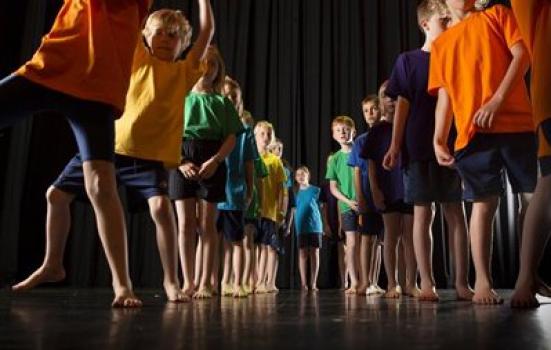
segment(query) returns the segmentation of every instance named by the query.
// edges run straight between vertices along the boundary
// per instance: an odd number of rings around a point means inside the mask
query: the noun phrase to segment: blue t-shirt
[[[405,166],[410,162],[436,160],[433,145],[433,137],[435,129],[435,112],[437,97],[427,94],[430,59],[430,53],[419,49],[399,54],[396,61],[385,94],[395,100],[400,96],[408,101],[410,105],[404,136],[402,151],[402,162]],[[455,138],[453,131],[449,139],[449,145],[452,151]]]
[[[367,160],[360,157],[361,150],[363,149],[366,142],[367,142],[369,131],[364,133],[357,137],[353,145],[353,147],[348,159],[348,166],[353,167],[359,167],[361,171],[362,185],[362,191],[365,198],[367,202],[368,209],[372,210],[376,209],[373,203],[369,181],[368,172],[368,164]]]
[[[323,226],[320,209],[320,200],[321,188],[311,185],[305,189],[300,189],[297,193],[295,197],[296,210],[295,215],[295,230],[297,234],[321,234],[323,231]]]
[[[232,210],[245,211],[245,199],[247,190],[246,177],[246,172],[245,163],[248,161],[253,161],[260,158],[256,145],[253,133],[251,127],[245,127],[244,131],[237,136],[235,147],[225,160],[227,169],[226,194],[226,201],[217,205],[219,210]]]
[[[384,121],[372,128],[365,144],[360,153],[360,157],[374,161],[376,169],[376,174],[380,189],[383,193],[386,204],[390,204],[404,199],[403,173],[399,166],[390,171],[385,170],[382,165],[384,157],[390,146],[392,137],[392,124]]]

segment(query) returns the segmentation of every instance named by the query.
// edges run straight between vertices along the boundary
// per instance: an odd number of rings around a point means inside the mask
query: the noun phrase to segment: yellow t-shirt
[[[268,171],[268,176],[260,179],[260,185],[259,190],[261,195],[260,212],[260,217],[265,218],[278,222],[279,200],[280,194],[283,190],[283,185],[286,181],[286,177],[282,161],[276,156],[270,153],[262,154],[262,159]]]
[[[126,108],[122,117],[116,121],[115,153],[143,159],[161,161],[169,168],[176,167],[180,164],[182,135],[185,97],[200,77],[201,73],[199,66],[194,67],[186,60],[173,62],[161,61],[150,54],[141,39],[135,51],[131,77],[126,102]]]
[[[537,128],[544,121],[551,118],[551,99],[549,95],[551,88],[551,62],[550,58],[551,48],[551,2],[542,0],[512,0],[511,2],[517,21],[518,25],[531,57],[532,63],[531,86],[531,92],[534,122]],[[538,152],[540,157],[551,156],[551,146],[545,137],[540,134],[538,138],[540,142]]]
[[[15,73],[34,82],[54,90],[83,99],[105,103],[113,106],[122,114],[129,82],[132,57],[142,21],[147,13],[152,0],[122,0],[114,1],[92,0],[65,0],[49,33],[45,35],[40,46],[32,58]]]

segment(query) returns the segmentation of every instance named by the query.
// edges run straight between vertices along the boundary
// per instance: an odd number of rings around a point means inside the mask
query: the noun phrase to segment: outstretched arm
[[[187,59],[196,67],[198,67],[205,54],[207,49],[211,42],[215,28],[215,23],[210,0],[198,0],[199,10],[200,32],[189,53],[188,54]]]

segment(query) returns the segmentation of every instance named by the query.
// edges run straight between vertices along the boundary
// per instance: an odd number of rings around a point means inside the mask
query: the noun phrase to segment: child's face
[[[202,75],[203,83],[212,84],[216,78],[218,74],[219,70],[219,66],[216,53],[212,50],[208,50],[202,62],[203,76]]]
[[[339,124],[335,124],[332,128],[332,133],[333,139],[341,145],[349,144],[352,140],[352,135],[353,129],[349,126],[345,124],[337,123]]]
[[[172,28],[164,26],[158,22],[151,25],[149,29],[150,34],[145,37],[146,41],[151,51],[151,54],[157,58],[164,61],[175,61],[180,54],[182,49],[182,42],[178,32],[178,27]]]
[[[309,174],[303,170],[302,169],[298,169],[296,172],[295,177],[296,182],[300,185],[303,186],[307,186],[309,183]]]
[[[449,22],[449,18],[440,14],[435,13],[427,20],[423,22],[422,26],[425,32],[426,37],[433,40],[435,39],[446,30]]]
[[[366,122],[370,127],[377,123],[379,121],[380,117],[380,110],[378,105],[374,102],[369,101],[371,102],[364,103],[362,107],[364,118]]]
[[[283,145],[279,143],[276,143],[276,144],[272,146],[270,150],[272,154],[273,154],[279,158],[281,158],[283,153]]]
[[[236,109],[240,109],[238,107],[240,106],[241,102],[241,94],[239,90],[234,88],[230,85],[228,84],[224,84],[223,90],[222,92],[225,97],[226,97],[232,102]]]
[[[271,143],[272,139],[272,133],[271,129],[265,127],[261,127],[256,130],[255,135],[255,139],[258,147],[262,150],[266,150],[269,144]]]
[[[453,12],[458,11],[462,11],[464,12],[473,10],[476,0],[446,0],[446,5],[448,6],[449,10]]]

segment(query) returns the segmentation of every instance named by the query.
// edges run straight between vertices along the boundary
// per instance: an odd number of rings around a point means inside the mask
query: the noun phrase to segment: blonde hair
[[[191,42],[192,32],[192,28],[189,22],[180,10],[162,9],[152,13],[148,18],[142,31],[142,34],[146,37],[153,35],[152,29],[155,28],[157,23],[160,23],[160,27],[176,31],[181,41],[181,50],[182,52],[187,49]]]
[[[371,94],[367,96],[362,100],[362,106],[368,103],[372,103],[378,106],[379,108],[379,96],[375,94]]]
[[[255,135],[258,131],[258,130],[262,128],[267,129],[271,132],[272,138],[271,136],[272,142],[276,139],[274,128],[272,124],[267,121],[260,121],[258,122],[257,122],[254,128],[254,133]]]
[[[338,124],[342,124],[347,126],[351,128],[351,129],[355,129],[355,123],[353,119],[348,116],[338,116],[334,118],[331,125],[332,128],[336,126]]]
[[[445,0],[422,0],[417,7],[417,18],[419,27],[421,27],[423,21],[428,20],[435,14],[447,14],[447,8],[444,2],[441,2]]]
[[[207,49],[207,51],[202,61],[203,65],[208,58],[209,54],[213,55],[218,65],[218,69],[217,74],[213,81],[212,86],[213,84],[213,90],[218,93],[222,94],[223,88],[225,81],[226,73],[225,68],[225,64],[221,54],[217,47],[211,44]]]

